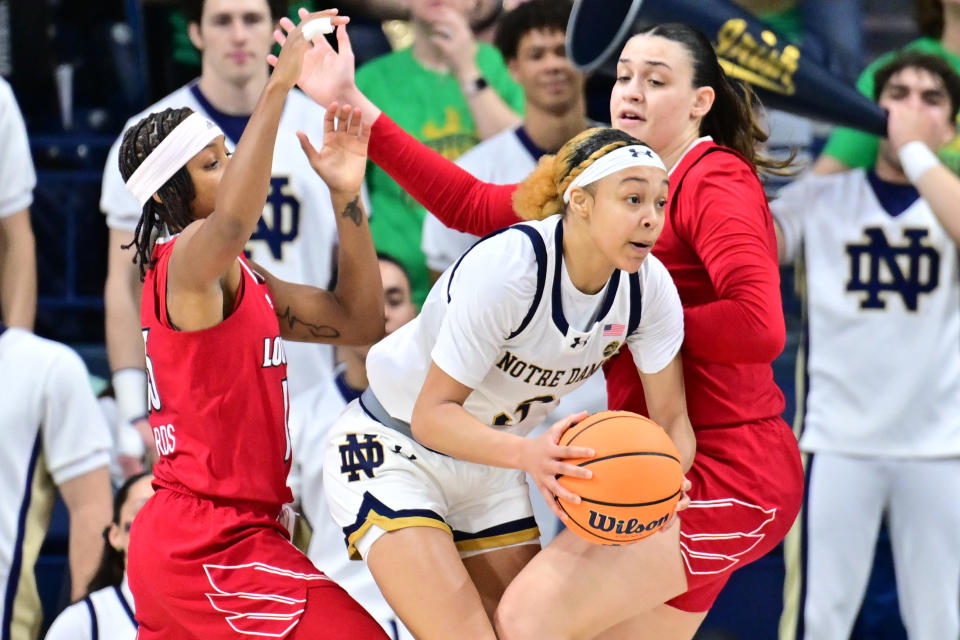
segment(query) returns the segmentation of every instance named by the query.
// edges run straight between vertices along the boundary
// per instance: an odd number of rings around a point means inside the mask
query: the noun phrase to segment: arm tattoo
[[[349,203],[346,206],[340,216],[349,218],[356,226],[361,226],[363,215],[362,207],[359,203],[359,196],[357,196]]]
[[[327,325],[320,325],[308,323],[297,317],[293,314],[289,305],[283,313],[277,313],[278,318],[281,322],[286,324],[289,330],[294,330],[298,324],[306,328],[312,337],[320,339],[335,339],[340,336],[340,332],[334,327]]]

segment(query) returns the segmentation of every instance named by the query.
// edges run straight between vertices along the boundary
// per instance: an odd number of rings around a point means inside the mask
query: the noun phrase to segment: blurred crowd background
[[[0,74],[11,84],[25,121],[37,179],[30,216],[36,240],[38,295],[35,334],[71,345],[87,363],[95,393],[104,390],[111,376],[105,353],[103,289],[106,275],[108,231],[98,203],[106,154],[129,117],[199,75],[200,58],[187,37],[185,16],[175,1],[155,0],[0,0]],[[738,3],[795,40],[830,52],[831,69],[851,84],[870,61],[919,37],[912,0],[742,0]],[[757,639],[775,637],[782,601],[783,563],[776,553],[736,574],[697,637]],[[342,14],[352,15],[351,34],[359,65],[409,43],[410,31],[403,0],[354,0],[340,4]],[[906,637],[898,619],[889,552],[881,535],[871,589],[853,637],[874,640]],[[47,624],[69,600],[66,560],[68,519],[62,505],[57,508],[36,569]],[[830,125],[772,113],[770,149],[777,152],[799,149],[798,161],[808,163],[818,154],[830,132]],[[788,334],[786,349],[775,365],[776,377],[788,400],[784,418],[794,420],[794,379],[801,320],[791,267],[786,267],[782,279]],[[518,0],[480,0],[471,20],[478,39],[490,41],[497,17]],[[600,122],[608,120],[609,77],[588,79],[588,116]],[[289,14],[295,17],[297,7],[320,8],[317,1],[290,2]],[[767,185],[773,194],[783,181],[774,180]]]

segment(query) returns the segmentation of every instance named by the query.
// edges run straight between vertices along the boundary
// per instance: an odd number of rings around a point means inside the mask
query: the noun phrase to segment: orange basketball
[[[569,463],[590,469],[593,475],[588,479],[560,476],[560,484],[581,497],[581,504],[575,504],[559,499],[560,507],[570,516],[569,529],[592,543],[612,545],[628,544],[650,535],[662,527],[670,520],[681,495],[683,471],[676,448],[664,430],[648,418],[627,411],[604,411],[590,416],[567,430],[560,439],[560,444],[592,448],[596,454],[593,458],[568,459]]]

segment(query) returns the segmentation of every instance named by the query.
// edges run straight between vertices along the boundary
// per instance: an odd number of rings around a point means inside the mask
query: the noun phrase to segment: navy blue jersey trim
[[[91,622],[91,636],[92,640],[98,640],[99,636],[99,630],[96,612],[89,595],[82,600],[87,607]]]
[[[446,524],[445,520],[437,513],[428,509],[408,509],[394,510],[384,504],[369,492],[364,492],[361,504],[357,511],[357,518],[353,524],[342,528],[345,544],[349,547],[349,538],[355,532],[366,522],[371,512],[392,520],[407,517],[419,517],[432,519]]]
[[[203,94],[196,83],[189,87],[191,93],[204,110],[209,117],[223,130],[225,137],[235,145],[238,143],[249,120],[251,114],[241,115],[233,115],[227,114],[215,108]]]
[[[556,227],[555,240],[555,249],[554,270],[552,288],[552,317],[555,325],[562,335],[566,336],[569,326],[562,309],[561,283],[561,274],[563,255],[563,226],[562,221]]]
[[[345,377],[345,371],[341,371],[334,379],[335,384],[343,400],[348,404],[355,399],[359,398],[363,391],[355,389],[348,384]]]
[[[453,534],[454,542],[459,542],[469,540],[486,538],[523,531],[534,528],[538,526],[534,517],[529,517],[499,524],[477,532],[465,532],[453,529]]]
[[[4,600],[4,609],[1,632],[3,640],[10,640],[13,605],[21,573],[23,558],[23,545],[25,533],[25,523],[32,497],[32,482],[41,445],[41,433],[38,431],[35,443],[28,466],[24,494],[17,520],[17,533],[14,546],[14,553],[10,567]]]
[[[866,173],[867,180],[879,204],[890,217],[897,217],[911,207],[921,196],[913,184],[897,184],[883,180],[877,176],[874,169],[870,169]]]
[[[621,271],[619,269],[615,269],[607,285],[606,293],[600,309],[596,316],[596,322],[600,322],[605,317],[612,307],[618,291]]]
[[[528,236],[533,246],[537,261],[537,288],[530,308],[518,328],[509,335],[506,339],[512,339],[519,335],[531,322],[539,306],[542,299],[545,286],[547,263],[547,256],[546,247],[542,237],[538,232],[528,226],[518,225],[515,228],[523,232]]]
[[[537,288],[531,306],[519,326],[506,337],[511,339],[519,335],[531,322],[541,302],[545,287],[547,255],[545,243],[541,235],[534,229],[521,223],[513,225],[499,229],[485,236],[472,245],[456,262],[450,272],[447,285],[447,302],[452,301],[452,284],[455,273],[463,259],[471,250],[484,241],[511,229],[515,229],[524,233],[531,240],[537,261]]]
[[[541,157],[549,152],[541,148],[533,142],[523,126],[515,128],[514,132],[518,140],[525,149],[531,156],[535,162],[538,162]]]
[[[562,221],[556,227],[555,242],[555,259],[552,289],[552,317],[555,325],[562,335],[566,336],[569,329],[569,324],[563,312],[561,290],[561,274],[563,255],[563,226]],[[616,268],[607,283],[605,295],[600,307],[594,319],[594,325],[605,317],[612,307],[619,287],[620,270]]]
[[[631,335],[638,327],[640,323],[642,315],[642,295],[638,273],[632,273],[629,275],[630,295],[630,314],[628,323],[627,336]]]
[[[134,613],[131,609],[120,587],[114,584],[114,589],[117,597],[135,629],[138,627]]]

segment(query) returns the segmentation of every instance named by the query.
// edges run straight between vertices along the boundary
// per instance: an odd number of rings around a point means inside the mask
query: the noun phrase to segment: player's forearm
[[[29,210],[24,210],[0,220],[0,306],[3,323],[8,326],[32,330],[34,325],[37,301],[37,285],[35,240],[29,220]]]
[[[384,114],[377,119],[372,127],[369,151],[370,159],[384,170],[409,194],[450,228],[480,236],[521,221],[513,211],[511,196],[517,185],[495,185],[481,181],[411,136]]]
[[[495,429],[481,422],[470,414],[460,405],[454,402],[423,402],[418,398],[413,413],[411,425],[414,437],[422,445],[458,459],[480,464],[506,468],[522,468],[521,456],[525,438]]]
[[[685,474],[692,466],[696,451],[696,437],[688,417],[683,415],[670,422],[663,426],[664,430],[670,437],[677,449],[680,456],[680,460]]]
[[[242,250],[257,226],[269,190],[275,143],[280,119],[289,89],[270,80],[258,101],[218,187],[214,213],[205,222],[203,232],[206,237],[201,245],[222,255],[225,270]]]
[[[383,293],[379,266],[367,218],[359,192],[353,193],[332,192],[331,197],[338,229],[338,267],[337,284],[333,292],[343,310],[344,324],[351,331],[350,341],[341,344],[367,345],[379,341],[383,336],[385,327]]]
[[[924,142],[916,140],[902,145],[898,150],[898,156],[905,175],[917,189],[920,195],[928,204],[942,226],[955,243],[960,244],[960,216],[956,204],[960,199],[960,178],[943,165],[936,156]]]
[[[74,601],[84,596],[88,585],[99,563],[103,546],[103,531],[111,519],[111,494],[108,468],[103,466],[63,483],[60,488],[61,493],[68,510],[70,519],[68,555],[71,577],[71,596]]]
[[[917,179],[916,184],[919,193],[928,203],[940,223],[951,238],[956,244],[960,245],[960,209],[956,206],[960,199],[960,178],[954,174],[944,164],[938,164],[927,171]]]
[[[104,291],[105,323],[105,332],[108,361],[112,373],[125,369],[144,370],[145,362],[138,294],[126,273],[120,274],[108,273]]]

